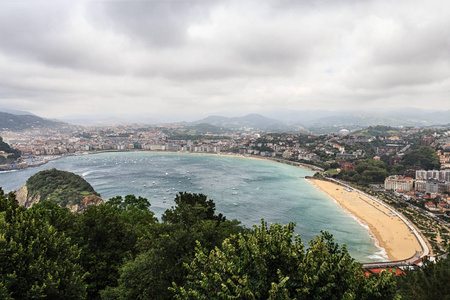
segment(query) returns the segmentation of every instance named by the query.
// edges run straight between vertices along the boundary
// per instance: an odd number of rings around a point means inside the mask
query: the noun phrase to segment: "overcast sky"
[[[409,107],[450,109],[450,0],[342,0],[242,0],[232,1],[118,0],[80,1],[0,0],[0,108],[10,108],[29,111],[45,117],[59,118],[79,114],[124,115],[148,116],[158,120],[178,119],[184,115],[195,117],[219,113],[239,116],[251,112],[268,113],[274,110],[349,109],[371,109],[379,107]]]

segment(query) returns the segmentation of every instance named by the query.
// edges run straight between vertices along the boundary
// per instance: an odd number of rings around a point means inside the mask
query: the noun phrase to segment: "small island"
[[[70,172],[58,170],[54,168],[49,170],[45,170],[37,173],[29,178],[24,186],[19,189],[15,194],[20,205],[29,208],[35,204],[45,200],[51,201],[62,207],[68,207],[72,212],[83,211],[88,205],[98,205],[104,202],[100,196],[89,183],[80,176]]]

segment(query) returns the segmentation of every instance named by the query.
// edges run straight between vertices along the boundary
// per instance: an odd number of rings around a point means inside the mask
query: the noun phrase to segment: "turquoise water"
[[[119,195],[135,194],[149,199],[152,204],[151,208],[158,218],[167,209],[174,205],[175,194],[180,191],[205,194],[216,203],[217,212],[223,213],[228,219],[237,219],[249,227],[260,224],[262,218],[268,222],[285,224],[289,222],[296,222],[296,232],[300,234],[305,244],[322,230],[331,232],[339,244],[345,243],[351,255],[360,262],[378,261],[384,258],[379,248],[375,246],[366,229],[349,214],[343,210],[329,197],[303,178],[314,173],[308,170],[270,161],[235,157],[170,153],[132,152],[123,153],[104,153],[92,155],[73,156],[53,161],[40,167],[8,172],[0,172],[0,185],[6,192],[19,189],[29,177],[39,171],[52,168],[74,172],[82,176],[106,199]]]

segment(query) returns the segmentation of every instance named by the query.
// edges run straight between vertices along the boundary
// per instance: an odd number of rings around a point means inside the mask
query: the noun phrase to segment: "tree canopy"
[[[215,215],[215,203],[202,194],[178,193],[175,199],[176,205],[165,211],[162,217],[162,223],[157,223],[143,231],[143,233],[137,246],[141,253],[133,260],[128,261],[122,268],[118,287],[110,287],[102,292],[102,299],[172,299],[172,294],[169,289],[173,283],[183,284],[186,277],[185,263],[189,263],[194,257],[196,242],[201,242],[207,249],[211,249],[219,245],[224,239],[232,234],[245,233],[246,229],[240,226],[237,220],[229,221],[222,214]]]
[[[269,226],[263,221],[259,227],[255,227],[251,233],[245,236],[241,234],[225,239],[221,246],[209,251],[198,243],[195,258],[187,267],[188,271],[187,280],[183,286],[174,284],[173,290],[177,299],[370,299],[394,299],[396,291],[393,282],[392,274],[382,274],[383,279],[369,279],[363,274],[359,264],[354,261],[347,252],[345,245],[341,246],[337,245],[329,233],[324,232],[309,242],[309,247],[305,249],[298,234],[293,238],[294,223],[287,225],[273,224]]]
[[[4,151],[4,152],[12,155],[7,157],[10,158],[10,157],[15,160],[21,156],[21,152],[19,150],[11,148],[9,144],[5,142],[4,142],[2,137],[0,137],[0,151]],[[0,161],[1,162],[5,163],[7,161],[6,158],[2,157],[0,158],[4,158]]]
[[[385,178],[390,175],[388,171],[387,171],[385,163],[382,161],[371,159],[366,160],[357,163],[353,171],[341,171],[339,177],[345,180],[352,181],[365,184],[375,182],[384,182]]]
[[[416,166],[418,166],[426,170],[439,169],[440,165],[439,157],[434,149],[430,147],[426,146],[422,146],[417,149],[411,151],[405,154],[402,159],[401,162],[406,168]]]
[[[53,169],[41,171],[32,176],[27,180],[26,185],[28,190],[28,194],[33,197],[38,197],[42,200],[50,200],[64,207],[70,205],[70,206],[78,204],[87,196],[93,195],[96,196],[100,196],[88,182],[80,176],[70,172],[58,170],[54,168]]]
[[[421,268],[417,270],[406,269],[406,276],[400,277],[399,284],[400,292],[404,299],[427,299],[431,300],[438,299],[450,299],[450,256],[447,255],[447,257],[439,259],[435,262],[425,259]]]
[[[0,188],[0,201],[2,202],[0,214],[0,293],[4,298],[17,299],[47,298],[52,299],[82,299],[86,297],[86,283],[84,282],[86,274],[79,264],[80,250],[77,245],[72,244],[70,238],[50,224],[36,211],[29,211],[18,206],[13,194],[5,195]]]

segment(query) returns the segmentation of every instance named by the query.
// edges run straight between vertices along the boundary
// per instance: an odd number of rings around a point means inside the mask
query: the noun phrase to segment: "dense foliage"
[[[215,214],[215,204],[204,195],[198,194],[179,193],[175,199],[176,205],[164,213],[162,217],[162,223],[147,228],[144,232],[138,245],[140,253],[135,260],[128,261],[122,269],[118,287],[108,289],[102,293],[103,299],[172,299],[172,294],[169,290],[173,283],[183,284],[186,277],[185,263],[189,263],[194,258],[196,242],[200,242],[209,250],[221,244],[224,239],[232,234],[245,233],[246,229],[240,226],[238,220],[228,221],[224,216]]]
[[[1,156],[0,157],[0,164],[6,163],[6,162],[11,159],[14,160],[20,157],[21,156],[21,152],[19,150],[11,148],[10,145],[5,142],[4,142],[2,137],[0,137],[0,152],[3,151],[8,154],[8,160],[5,157]]]
[[[450,255],[445,258],[440,258],[437,262],[433,262],[427,259],[423,260],[423,266],[418,270],[406,270],[406,276],[400,278],[399,283],[400,291],[404,299],[427,299],[431,300],[438,299],[450,299]]]
[[[80,176],[70,172],[57,170],[53,168],[54,169],[41,171],[32,176],[27,180],[26,185],[28,190],[28,194],[33,197],[37,197],[39,195],[40,200],[51,200],[63,207],[70,205],[80,204],[81,200],[90,195],[100,196],[87,181]]]
[[[262,222],[261,227],[256,227],[249,235],[235,235],[225,240],[221,246],[209,251],[198,245],[195,258],[188,268],[188,279],[184,286],[179,286],[175,284],[173,290],[176,294],[176,299],[355,299],[395,299],[396,294],[395,284],[391,274],[385,273],[376,278],[364,276],[359,264],[354,261],[348,253],[345,246],[341,247],[334,243],[331,234],[324,232],[309,242],[309,248],[305,249],[298,234],[293,240],[294,224],[285,225],[275,224],[268,227],[266,223]]]
[[[411,151],[405,154],[401,162],[405,167],[410,167],[417,166],[423,169],[427,170],[431,170],[435,169],[439,170],[440,164],[439,157],[434,149],[430,147],[426,146],[422,146],[417,149]]]
[[[372,159],[368,159],[368,160],[357,162],[354,170],[348,171],[342,170],[338,177],[344,180],[355,182],[362,184],[372,183],[376,182],[377,183],[384,182],[385,179],[389,174],[388,170],[387,172],[386,164],[382,161]]]
[[[50,201],[44,201],[27,210],[19,205],[13,193],[5,195],[0,188],[0,299],[26,299],[37,298],[60,299],[296,299],[417,299],[444,299],[448,294],[449,259],[441,260],[435,265],[427,261],[420,271],[407,273],[406,277],[399,279],[394,278],[392,273],[367,276],[363,273],[360,264],[350,257],[345,246],[337,245],[330,234],[325,232],[310,241],[308,247],[304,247],[299,236],[293,236],[294,224],[282,226],[278,224],[268,226],[265,222],[251,230],[242,227],[237,220],[229,221],[224,216],[215,214],[215,204],[204,195],[181,193],[177,195],[175,205],[164,213],[161,223],[155,218],[147,199],[130,195],[112,198],[107,202],[98,206],[90,206],[81,213],[74,213]]]
[[[0,188],[0,287],[2,299],[31,299],[39,298],[62,299],[83,299],[86,295],[85,271],[80,267],[80,250],[64,232],[58,230],[48,222],[39,210],[27,210],[19,206],[13,194],[4,195]]]
[[[390,126],[377,125],[375,126],[369,126],[368,128],[354,132],[354,134],[359,135],[363,135],[367,137],[386,137],[399,136],[404,135],[398,129]]]

